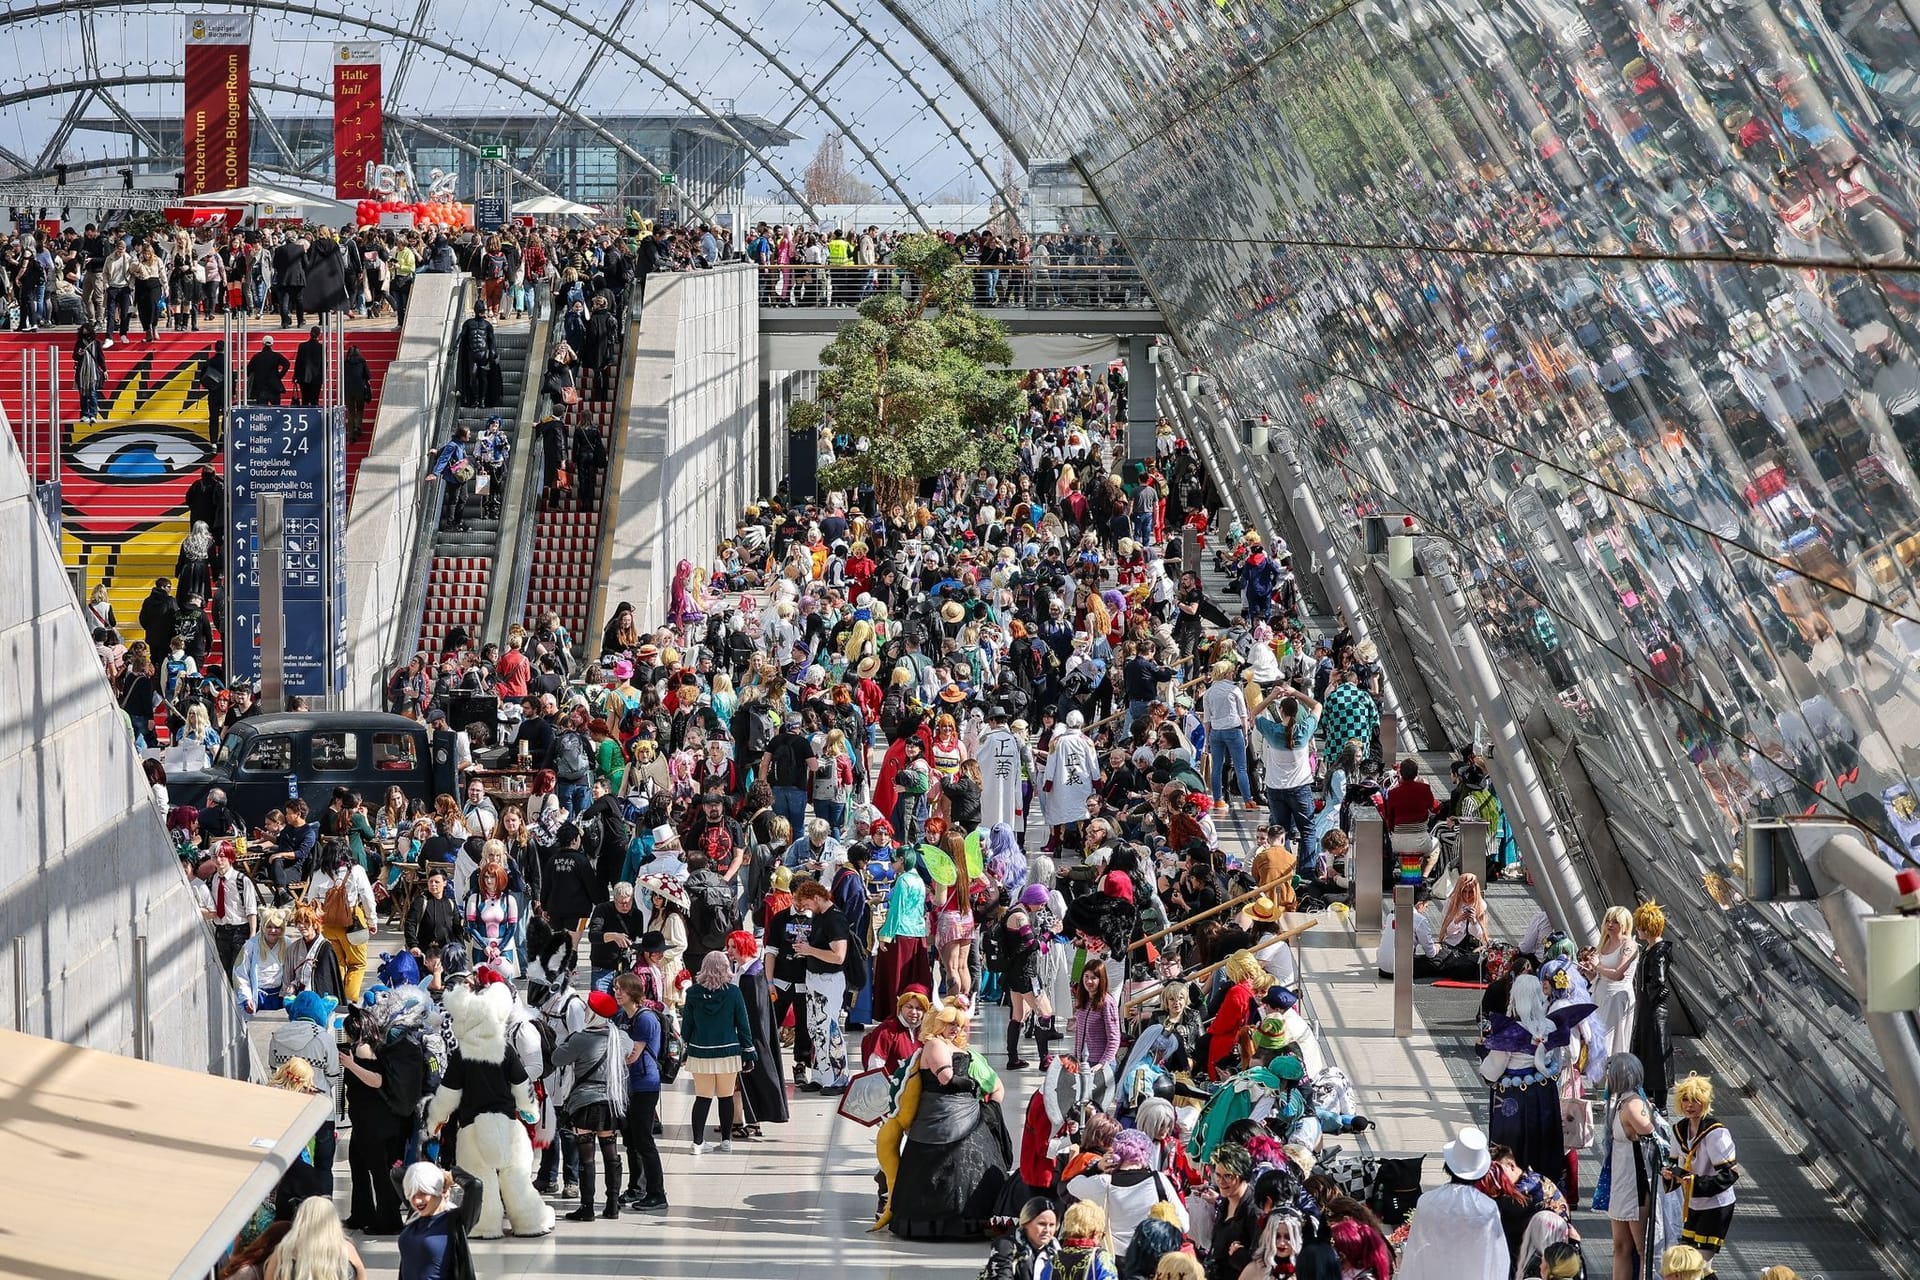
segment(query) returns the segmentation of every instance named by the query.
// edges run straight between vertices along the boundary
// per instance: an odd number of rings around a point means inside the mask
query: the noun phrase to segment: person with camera
[[[637,902],[633,884],[621,881],[614,886],[611,899],[595,907],[587,928],[592,991],[613,992],[617,974],[633,971],[636,964],[635,944],[647,931],[645,917]]]

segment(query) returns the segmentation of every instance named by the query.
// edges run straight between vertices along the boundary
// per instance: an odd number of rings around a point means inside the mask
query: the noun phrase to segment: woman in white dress
[[[1639,947],[1633,936],[1632,916],[1626,907],[1616,906],[1607,911],[1603,919],[1603,929],[1595,960],[1593,999],[1607,1032],[1606,1043],[1597,1046],[1599,1062],[1590,1064],[1596,1076],[1611,1052],[1627,1052],[1632,1043],[1635,1015],[1635,972],[1639,958]]]
[[[1643,1160],[1637,1163],[1635,1146],[1653,1132],[1651,1113],[1642,1089],[1644,1075],[1639,1059],[1624,1049],[1610,1057],[1606,1071],[1609,1150],[1607,1177],[1609,1197],[1605,1210],[1612,1232],[1613,1280],[1632,1280],[1639,1272],[1639,1264],[1648,1239],[1649,1213],[1653,1199],[1654,1170],[1649,1169],[1642,1175]]]

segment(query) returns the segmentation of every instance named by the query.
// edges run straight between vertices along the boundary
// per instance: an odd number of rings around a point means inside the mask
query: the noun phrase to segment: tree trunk
[[[917,504],[919,480],[914,477],[898,477],[890,475],[874,475],[874,485],[878,509],[883,513],[891,510],[896,503],[904,509],[910,509]]]

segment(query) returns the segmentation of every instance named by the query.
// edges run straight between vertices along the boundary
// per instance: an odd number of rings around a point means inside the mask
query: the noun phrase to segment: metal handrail
[[[1028,260],[997,265],[962,262],[955,267],[983,278],[975,287],[976,295],[989,291],[984,305],[993,309],[1030,310],[1157,310],[1139,267],[1129,263],[1045,263]],[[888,263],[874,265],[791,262],[783,264],[752,264],[761,276],[759,295],[763,306],[808,308],[849,307],[876,293],[912,292],[918,283],[904,270]]]
[[[407,591],[396,632],[391,667],[403,666],[418,653],[418,644],[430,583],[434,541],[438,526],[438,505],[442,496],[438,487],[423,484],[414,505],[415,536],[407,577]],[[443,327],[444,362],[440,366],[439,386],[429,385],[427,396],[439,396],[429,437],[430,448],[435,449],[452,435],[458,404],[458,344],[455,340],[459,325],[471,311],[476,281],[470,276],[463,276],[449,311],[451,323]]]
[[[504,559],[508,570],[495,598],[489,599],[485,635],[502,638],[513,623],[524,619],[531,578],[531,566],[538,533],[538,506],[543,486],[534,478],[544,473],[544,450],[532,429],[538,419],[544,369],[562,329],[557,323],[552,287],[543,282],[537,286],[517,426],[527,434],[524,446],[516,442],[502,501],[503,517],[496,546],[495,581],[500,582],[499,569]]]

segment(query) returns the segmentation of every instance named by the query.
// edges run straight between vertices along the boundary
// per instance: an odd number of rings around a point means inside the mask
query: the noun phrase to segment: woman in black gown
[[[1665,1112],[1668,1106],[1668,1093],[1671,1081],[1671,1041],[1668,1029],[1672,941],[1663,938],[1666,921],[1662,908],[1651,902],[1641,905],[1634,913],[1634,928],[1642,949],[1636,975],[1636,1009],[1631,1051],[1641,1060],[1645,1074],[1644,1091],[1649,1103]]]
[[[984,1056],[967,1049],[968,1014],[950,1004],[925,1019],[921,1051],[910,1064],[894,1113],[882,1127],[877,1140],[878,1156],[890,1189],[888,1203],[874,1229],[887,1225],[897,1237],[917,1239],[967,1239],[980,1237],[992,1215],[1014,1156],[999,1107],[1005,1089]]]
[[[760,956],[758,944],[752,934],[740,929],[727,936],[727,950],[744,1000],[758,1058],[755,1067],[739,1076],[739,1090],[744,1106],[741,1112],[742,1122],[735,1125],[731,1138],[760,1137],[759,1126],[765,1123],[787,1123],[789,1116],[780,1040],[775,1025],[765,960]]]

